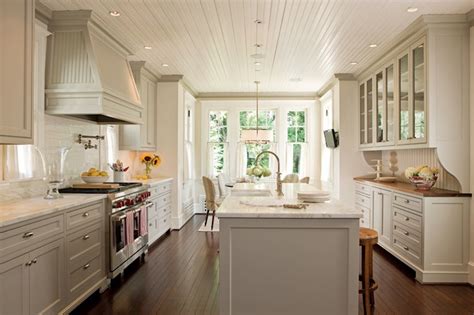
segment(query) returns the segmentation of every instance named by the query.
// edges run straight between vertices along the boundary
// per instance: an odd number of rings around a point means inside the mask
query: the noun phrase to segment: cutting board
[[[121,186],[119,184],[115,184],[99,183],[93,184],[95,183],[81,183],[79,184],[73,184],[72,187],[75,188],[97,189],[113,189],[118,188]]]

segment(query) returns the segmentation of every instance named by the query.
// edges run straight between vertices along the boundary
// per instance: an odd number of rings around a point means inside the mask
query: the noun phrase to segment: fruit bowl
[[[97,184],[106,182],[108,180],[109,176],[81,176],[81,178],[84,182],[89,183],[93,183]]]
[[[431,189],[435,184],[437,180],[437,176],[433,176],[433,177],[429,179],[418,176],[413,176],[408,178],[408,179],[412,185],[413,184],[418,190],[427,191]]]

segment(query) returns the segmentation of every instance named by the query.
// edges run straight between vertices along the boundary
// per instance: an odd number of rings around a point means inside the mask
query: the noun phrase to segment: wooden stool
[[[378,288],[378,284],[374,281],[373,276],[373,247],[378,241],[378,234],[375,230],[366,228],[359,228],[359,244],[362,248],[362,273],[359,277],[359,280],[362,281],[362,289],[359,290],[359,294],[363,295],[364,314],[373,314],[373,309],[372,309],[375,304],[374,295],[374,291]]]

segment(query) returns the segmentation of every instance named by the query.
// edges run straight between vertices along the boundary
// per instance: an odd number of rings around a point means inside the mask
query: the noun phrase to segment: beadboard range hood
[[[92,121],[101,124],[142,124],[143,112],[139,95],[127,57],[130,53],[95,22],[91,10],[79,10],[75,11],[54,11],[49,26],[49,31],[53,33],[48,40],[48,51],[46,71],[46,114],[71,116]]]

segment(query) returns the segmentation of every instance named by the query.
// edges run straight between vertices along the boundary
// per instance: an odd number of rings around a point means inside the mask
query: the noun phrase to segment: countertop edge
[[[354,177],[353,180],[359,182],[365,183],[372,186],[379,187],[384,189],[388,189],[407,194],[411,194],[416,196],[427,197],[439,198],[444,197],[472,197],[472,193],[464,193],[450,190],[435,188],[432,190],[427,191],[423,191],[417,190],[408,183],[401,182],[391,183],[378,182],[371,178],[358,177]],[[399,183],[404,185],[411,186],[411,188],[397,187],[393,185]]]
[[[284,219],[359,219],[362,217],[362,213],[340,214],[316,214],[300,213],[302,214],[294,213],[241,213],[231,213],[227,212],[222,214],[216,213],[217,218],[252,218],[256,219],[261,218],[269,219],[273,218]]]

